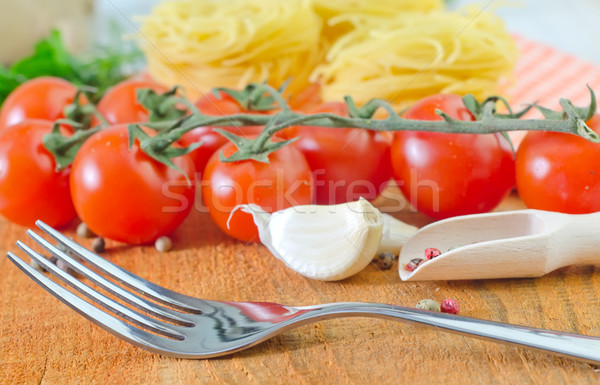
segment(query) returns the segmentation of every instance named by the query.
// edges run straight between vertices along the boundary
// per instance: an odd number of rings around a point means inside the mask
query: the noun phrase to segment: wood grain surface
[[[344,384],[595,384],[600,382],[600,369],[596,366],[529,350],[383,320],[355,318],[324,321],[287,332],[251,349],[226,357],[204,360],[187,360],[167,358],[133,347],[90,323],[46,292],[2,256],[0,260],[0,384],[194,384],[199,383],[248,384],[321,383]],[[109,242],[105,257],[136,274],[166,287],[191,295],[215,300],[271,301],[291,305],[307,305],[338,301],[362,301],[392,303],[412,307],[420,299],[433,298],[439,301],[448,297],[457,299],[465,316],[600,336],[600,269],[597,265],[564,268],[542,278],[468,281],[401,282],[396,269],[381,272],[373,264],[357,275],[340,282],[322,282],[306,279],[287,269],[261,245],[240,243],[227,237],[214,226],[207,215],[196,210],[173,236],[176,249],[168,253],[158,253],[151,247],[131,247]],[[25,239],[25,229],[0,220],[0,252],[16,251],[15,241]],[[414,224],[423,225],[427,219],[407,208],[395,216]],[[511,196],[498,209],[503,210],[524,207],[517,197]],[[89,247],[92,240],[75,238],[73,226],[65,232]]]

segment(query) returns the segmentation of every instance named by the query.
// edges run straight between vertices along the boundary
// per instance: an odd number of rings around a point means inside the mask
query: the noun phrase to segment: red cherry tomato
[[[321,87],[320,83],[311,83],[303,90],[294,94],[290,95],[288,102],[291,109],[295,111],[305,111],[312,110],[316,108],[323,103],[321,96]]]
[[[53,121],[64,118],[63,111],[66,106],[73,103],[77,90],[75,86],[69,82],[63,79],[55,77],[40,77],[25,82],[14,90],[6,99],[0,111],[0,128],[10,126],[21,122],[26,119],[39,119]]]
[[[575,135],[551,132],[529,132],[522,141],[518,149],[516,159],[516,177],[517,187],[520,196],[526,205],[531,208],[577,214],[600,211],[600,145],[586,140]],[[595,115],[588,123],[589,128],[600,134],[600,115]]]
[[[168,91],[167,88],[151,80],[143,79],[130,79],[119,83],[109,89],[104,95],[97,106],[98,111],[110,124],[133,123],[147,122],[149,118],[149,112],[143,105],[138,102],[136,93],[138,89],[149,88],[158,93],[164,93]]]
[[[390,151],[391,137],[388,133],[376,132],[355,128],[332,128],[299,126],[287,129],[285,134],[289,137],[300,137],[293,145],[304,154],[314,174],[316,191],[316,204],[337,204],[357,200],[361,197],[371,200],[376,198],[385,187],[390,179],[392,174],[390,159]],[[308,112],[313,113],[329,112],[341,115],[348,115],[346,107],[343,103],[332,102],[323,104]]]
[[[188,132],[181,137],[180,142],[185,148],[194,143],[202,141],[203,145],[189,154],[194,160],[197,172],[202,173],[210,157],[221,147],[229,141],[217,132],[213,131],[213,127],[198,127]],[[205,95],[195,103],[199,110],[206,115],[215,116],[223,116],[243,113],[247,113],[239,103],[229,95],[220,91],[220,98],[211,93]],[[240,127],[230,126],[218,127],[240,136],[249,137],[257,135],[263,130],[263,126],[244,126]]]
[[[193,183],[188,183],[183,174],[156,161],[141,151],[137,142],[129,149],[129,137],[126,125],[117,125],[96,133],[84,143],[76,155],[72,168],[70,183],[73,200],[78,215],[90,228],[94,233],[104,237],[132,244],[141,244],[151,242],[163,235],[169,234],[182,223],[192,209],[195,190],[194,179],[195,168],[191,159],[185,155],[172,160]]]
[[[16,125],[0,130],[0,213],[10,221],[27,226],[32,226],[38,218],[51,226],[58,227],[68,224],[75,218],[76,214],[72,203],[69,185],[69,177],[70,169],[57,172],[54,158],[44,146],[42,142],[44,136],[52,131],[53,122],[41,120],[24,120]]]
[[[198,109],[205,114],[213,116],[219,116],[230,115],[245,112],[244,108],[230,95],[222,91],[220,91],[218,96],[212,93],[208,93],[201,97],[195,104]]]
[[[239,204],[255,203],[268,212],[278,211],[292,206],[312,203],[313,189],[313,182],[310,169],[304,157],[298,150],[291,146],[285,146],[269,155],[269,164],[250,160],[231,162],[220,162],[218,153],[213,154],[207,165],[203,176],[202,191],[203,200],[214,222],[227,234],[242,241],[259,241],[258,232],[251,215],[237,210],[232,216],[228,227],[228,220],[233,209]],[[222,149],[223,154],[227,157],[231,155],[237,150],[233,143],[228,143]]]
[[[482,135],[476,134],[450,134],[430,132],[404,132],[395,132],[392,148],[392,163],[397,183],[408,201],[420,211],[433,218],[438,219],[467,214],[486,212],[497,206],[514,185],[514,165],[513,154],[507,141],[499,134]],[[424,98],[409,109],[403,117],[408,119],[423,120],[442,120],[434,111],[440,109],[455,119],[464,120],[474,119],[470,112],[465,108],[460,95],[442,94]]]
[[[198,127],[184,134],[179,141],[183,147],[188,147],[193,144],[198,142],[202,142],[201,146],[188,154],[193,160],[198,173],[203,174],[203,173],[208,162],[211,157],[217,150],[228,142],[226,138],[217,132],[213,131],[212,127]]]

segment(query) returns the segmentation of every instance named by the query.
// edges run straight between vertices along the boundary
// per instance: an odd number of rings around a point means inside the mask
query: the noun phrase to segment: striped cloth
[[[568,98],[576,105],[582,106],[589,104],[590,96],[585,84],[588,84],[596,93],[600,94],[600,69],[593,64],[582,60],[554,48],[519,36],[514,36],[521,54],[515,69],[516,82],[508,91],[511,102],[517,109],[522,104],[535,102],[549,108],[559,108],[558,99],[563,98]]]
[[[600,68],[593,64],[579,59],[574,56],[551,47],[519,36],[514,36],[521,54],[515,69],[515,82],[507,91],[511,106],[516,110],[520,109],[525,104],[536,102],[540,105],[554,109],[560,109],[559,98],[566,98],[570,100],[577,106],[588,106],[590,97],[586,84],[590,86],[600,98]],[[524,135],[525,132],[516,132],[510,134],[516,145]],[[531,111],[525,118],[540,118],[543,116],[537,111]]]

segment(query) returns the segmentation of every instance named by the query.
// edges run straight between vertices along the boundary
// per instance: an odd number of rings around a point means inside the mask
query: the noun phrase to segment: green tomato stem
[[[580,117],[570,117],[561,120],[547,119],[503,119],[491,117],[487,117],[477,121],[429,121],[405,119],[401,118],[390,121],[348,117],[344,117],[328,113],[323,113],[308,115],[292,112],[281,112],[275,115],[237,114],[217,117],[213,116],[194,116],[185,123],[180,129],[186,132],[199,126],[213,126],[252,125],[266,125],[272,117],[277,117],[280,122],[272,127],[270,131],[276,132],[290,126],[299,124],[332,128],[362,128],[375,131],[415,131],[474,134],[486,134],[515,131],[550,131],[580,135],[578,127],[578,121],[585,123]],[[151,127],[167,127],[169,122],[160,122],[161,124],[152,123]],[[596,142],[600,140],[594,140],[592,134],[589,139]]]
[[[509,131],[547,131],[574,134],[593,142],[600,142],[600,136],[589,128],[584,119],[595,112],[595,96],[591,90],[591,104],[586,108],[576,107],[566,99],[559,100],[563,111],[557,112],[534,105],[514,114],[504,99],[492,96],[480,104],[472,97],[465,97],[466,105],[476,118],[473,122],[454,119],[442,111],[435,111],[442,118],[436,121],[414,120],[399,117],[386,102],[381,100],[372,100],[359,108],[349,96],[345,99],[350,115],[349,117],[329,113],[303,114],[292,111],[279,90],[264,84],[250,84],[244,91],[234,94],[243,101],[253,100],[260,96],[268,95],[272,102],[272,108],[280,110],[273,115],[245,113],[223,116],[207,116],[189,103],[185,103],[192,114],[177,121],[171,120],[144,124],[161,132],[156,138],[148,139],[155,142],[154,147],[148,143],[146,147],[155,149],[155,159],[162,158],[161,153],[169,148],[165,144],[174,142],[187,132],[195,128],[205,126],[213,127],[236,126],[266,126],[257,138],[252,140],[244,138],[223,130],[216,130],[237,145],[239,151],[228,158],[221,157],[221,161],[238,161],[250,159],[268,163],[268,154],[288,144],[294,140],[275,142],[271,140],[274,134],[288,127],[295,125],[316,126],[326,128],[360,128],[375,131],[413,131],[470,134],[485,134],[502,133],[505,137]],[[532,107],[538,108],[544,115],[546,119],[519,119]],[[374,114],[381,107],[389,113],[386,119],[373,119]],[[506,105],[510,114],[498,114],[496,107],[498,100]]]

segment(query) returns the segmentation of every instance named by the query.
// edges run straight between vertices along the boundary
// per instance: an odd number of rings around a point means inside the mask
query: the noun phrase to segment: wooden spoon
[[[528,277],[538,277],[564,266],[576,264],[589,264],[600,263],[600,213],[574,215],[529,209],[525,210],[470,215],[452,218],[433,223],[420,229],[403,247],[399,257],[399,273],[402,280],[451,280]],[[443,254],[430,260],[426,260],[424,254],[425,249],[434,247],[440,250]],[[425,259],[413,272],[407,271],[404,266],[416,257]]]

